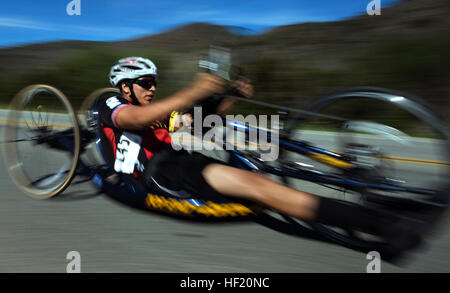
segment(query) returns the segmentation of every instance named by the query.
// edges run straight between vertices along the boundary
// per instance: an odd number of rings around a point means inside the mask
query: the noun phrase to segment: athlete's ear
[[[126,84],[128,83],[122,82],[121,85],[121,92],[125,95],[129,95],[130,93],[130,89],[128,85]]]

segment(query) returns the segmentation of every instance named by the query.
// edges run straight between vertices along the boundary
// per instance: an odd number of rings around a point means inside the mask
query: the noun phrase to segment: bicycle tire
[[[4,141],[3,158],[9,174],[16,186],[23,192],[32,198],[41,199],[47,199],[55,196],[61,193],[69,186],[75,175],[78,163],[80,152],[80,131],[76,114],[68,98],[59,90],[52,86],[41,84],[29,85],[23,89],[14,97],[9,106],[9,110],[7,116],[7,124],[3,135]],[[17,132],[21,126],[25,125],[30,128],[28,122],[20,120],[26,106],[30,102],[41,92],[49,94],[56,98],[64,107],[71,125],[65,127],[73,129],[73,150],[71,157],[70,168],[62,173],[67,174],[61,181],[54,186],[46,188],[41,188],[35,184],[28,178],[26,170],[23,169],[23,162],[20,161],[19,157]],[[33,122],[35,127],[53,127],[56,125],[41,125]],[[28,116],[33,116],[33,113]],[[40,116],[40,110],[38,110]]]
[[[444,145],[442,155],[445,157],[447,165],[450,161],[450,136],[445,125],[440,118],[421,99],[401,92],[383,88],[373,87],[356,87],[332,93],[312,103],[305,110],[312,113],[321,113],[322,110],[334,103],[351,98],[360,97],[371,98],[380,101],[390,103],[406,111],[432,127],[440,136]],[[330,227],[314,222],[307,222],[309,226],[320,234],[337,243],[352,247],[365,248],[368,250],[382,247],[379,242],[368,241],[357,236],[350,230],[343,232],[339,232]],[[436,197],[439,203],[442,207],[432,220],[433,224],[437,224],[438,220],[448,206],[449,196],[448,191],[450,187],[450,183],[445,183],[435,191],[438,193]],[[306,114],[299,114],[289,126],[287,134],[291,139],[295,138],[297,128],[298,129],[313,117]],[[450,171],[446,170],[441,176],[444,178],[450,178]],[[288,179],[284,178],[284,182],[288,184]]]

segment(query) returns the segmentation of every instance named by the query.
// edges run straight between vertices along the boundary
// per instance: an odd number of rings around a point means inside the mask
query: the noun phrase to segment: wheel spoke
[[[8,142],[3,150],[4,154],[5,165],[13,181],[23,192],[32,197],[40,199],[48,198],[58,194],[68,187],[74,176],[80,153],[80,132],[75,113],[68,99],[58,90],[52,87],[44,85],[33,85],[24,89],[15,96],[10,105],[12,111],[8,112],[8,120],[17,121],[16,113],[20,113],[22,122],[9,124],[5,129],[3,142]],[[61,131],[55,135],[50,122],[57,118],[60,124],[71,129],[70,131]],[[49,111],[43,106],[50,103],[55,113]],[[74,143],[67,148],[61,147],[62,142]],[[20,142],[40,142],[31,145]],[[66,115],[62,114],[60,110],[64,110]]]

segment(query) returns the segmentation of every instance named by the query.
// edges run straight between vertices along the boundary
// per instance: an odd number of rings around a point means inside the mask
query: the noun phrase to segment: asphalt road
[[[3,161],[0,161],[0,272],[49,272],[64,273],[69,260],[65,259],[69,251],[78,251],[81,256],[81,272],[284,272],[295,273],[318,272],[347,272],[364,273],[369,262],[365,254],[336,245],[281,233],[255,222],[231,223],[194,223],[132,209],[110,199],[104,194],[98,194],[94,185],[90,182],[74,184],[58,197],[50,200],[38,200],[27,197],[14,186],[4,167]],[[450,272],[450,233],[449,216],[439,233],[428,240],[428,247],[411,254],[408,262],[402,268],[382,261],[381,272]],[[303,190],[329,196],[341,196],[336,192],[305,182],[299,182],[297,186]],[[417,179],[426,177],[429,172],[426,166],[414,166],[414,175]],[[44,166],[35,165],[36,170]]]

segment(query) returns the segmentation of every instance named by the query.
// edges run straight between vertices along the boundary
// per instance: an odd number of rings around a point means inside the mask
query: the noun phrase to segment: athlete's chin
[[[146,96],[142,101],[141,104],[147,104],[151,103],[151,102],[153,98],[154,97],[150,97]]]

